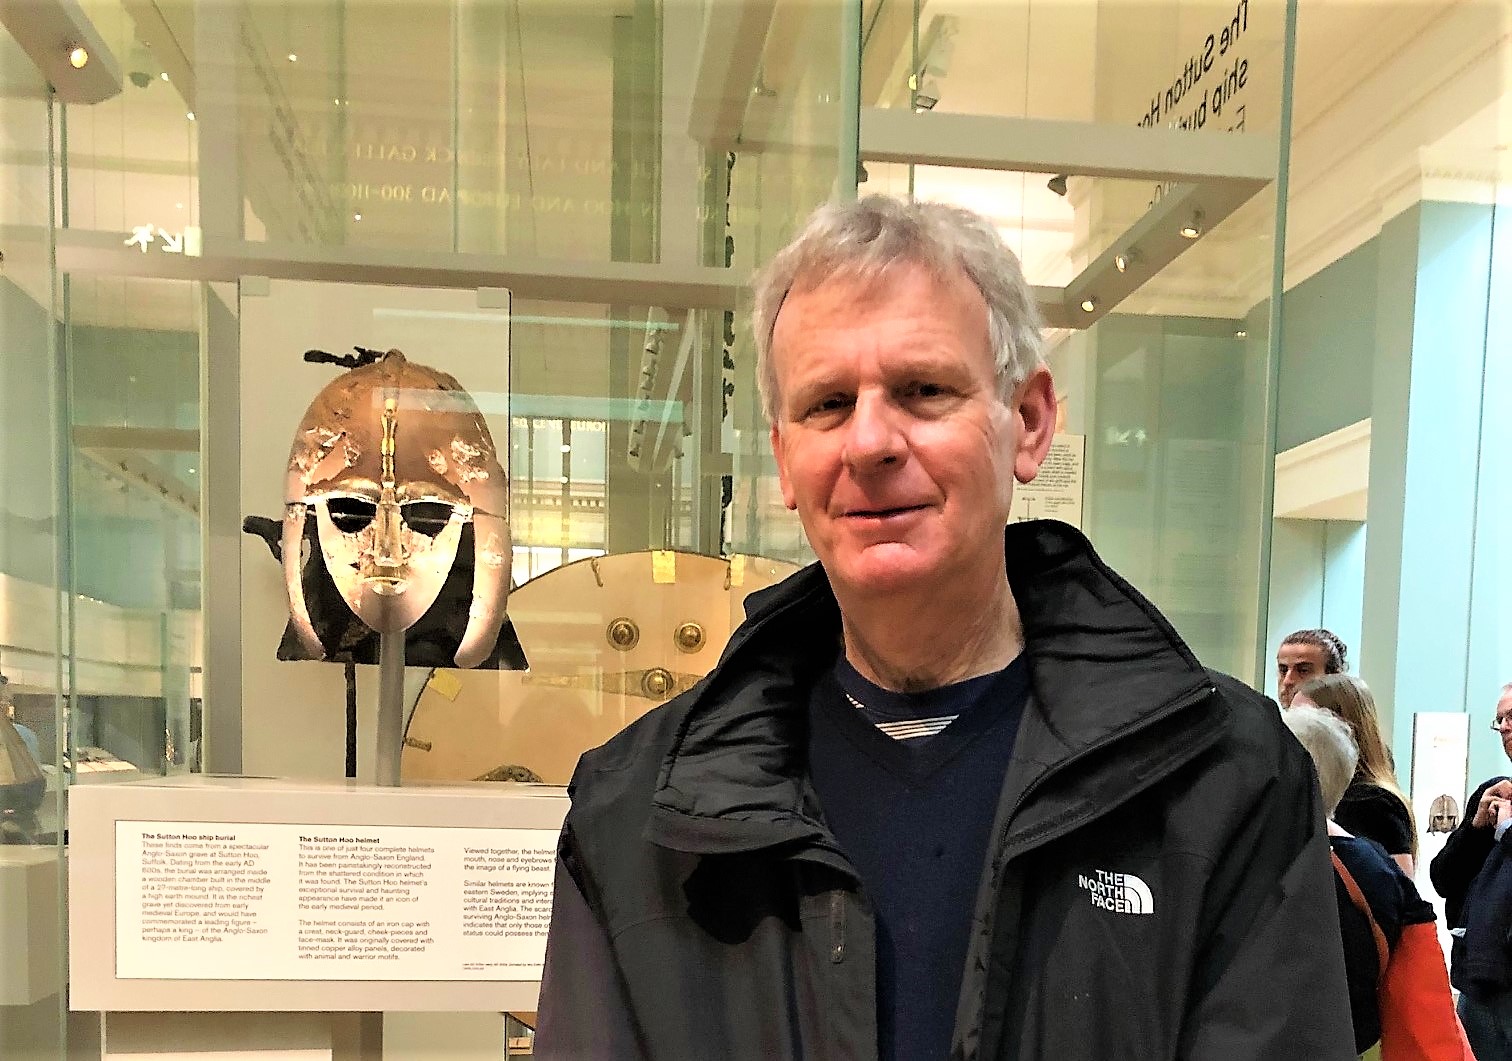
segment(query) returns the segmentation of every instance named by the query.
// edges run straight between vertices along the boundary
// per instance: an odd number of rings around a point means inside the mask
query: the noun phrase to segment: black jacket
[[[1329,855],[1311,765],[1269,701],[1229,678],[1205,671],[1155,609],[1102,563],[1080,535],[1060,523],[1011,525],[1005,540],[1010,581],[1021,615],[1034,684],[1001,795],[959,1001],[954,1058],[1344,1061],[1354,1056]],[[802,762],[808,688],[839,650],[839,612],[822,570],[814,565],[754,599],[715,670],[698,686],[580,759],[559,851],[557,893],[542,989],[536,1056],[547,1059],[876,1059],[874,924],[866,896],[823,821]]]
[[[1455,936],[1451,948],[1451,982],[1455,988],[1484,1001],[1506,992],[1512,985],[1512,830],[1498,843],[1493,827],[1476,827],[1472,823],[1481,798],[1487,788],[1508,778],[1499,775],[1480,784],[1466,803],[1464,816],[1430,864],[1430,879],[1446,903],[1446,921],[1450,929],[1466,930]]]

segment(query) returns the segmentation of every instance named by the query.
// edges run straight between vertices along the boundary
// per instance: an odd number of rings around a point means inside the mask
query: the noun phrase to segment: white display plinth
[[[59,909],[59,879],[61,855],[56,847],[0,846],[0,1007],[30,1005],[61,990],[61,923]]]
[[[380,788],[352,783],[191,776],[74,788],[70,807],[70,1005],[74,1010],[179,1012],[278,1011],[532,1011],[536,1006],[557,834],[567,807],[565,789],[547,786],[485,783]]]

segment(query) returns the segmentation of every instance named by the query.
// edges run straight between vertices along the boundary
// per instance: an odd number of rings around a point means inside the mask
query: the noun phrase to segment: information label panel
[[[474,828],[149,821],[116,821],[116,976],[121,979],[358,981],[539,980],[550,914],[557,831],[553,829]]]
[[[1058,432],[1053,438],[1050,448],[1033,481],[1014,485],[1008,522],[1044,518],[1058,519],[1080,529],[1082,525],[1082,512],[1085,454],[1085,436]]]

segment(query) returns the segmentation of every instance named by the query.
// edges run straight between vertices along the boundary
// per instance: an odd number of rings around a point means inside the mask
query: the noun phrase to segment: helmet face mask
[[[349,371],[320,391],[306,413],[292,445],[286,479],[283,560],[292,624],[305,650],[319,659],[325,653],[310,620],[301,577],[303,564],[314,560],[302,554],[306,521],[313,512],[321,559],[346,604],[365,625],[381,633],[400,633],[414,625],[435,603],[455,563],[464,526],[472,522],[475,555],[472,599],[466,629],[454,659],[458,666],[474,666],[490,654],[505,616],[511,538],[503,516],[508,486],[487,428],[474,402],[452,377],[409,362],[395,350],[373,364]]]

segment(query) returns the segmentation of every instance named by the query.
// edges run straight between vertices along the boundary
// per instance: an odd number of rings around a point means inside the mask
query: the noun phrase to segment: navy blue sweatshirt
[[[815,688],[811,701],[808,750],[811,777],[828,825],[857,870],[876,917],[878,1038],[881,1061],[930,1061],[948,1058],[976,898],[984,867],[989,835],[1029,687],[1028,665],[1021,656],[1004,670],[920,694],[896,694],[867,682],[843,660]],[[941,729],[922,720],[956,717]],[[910,734],[909,739],[896,739],[887,732]],[[910,731],[908,719],[920,720]]]

